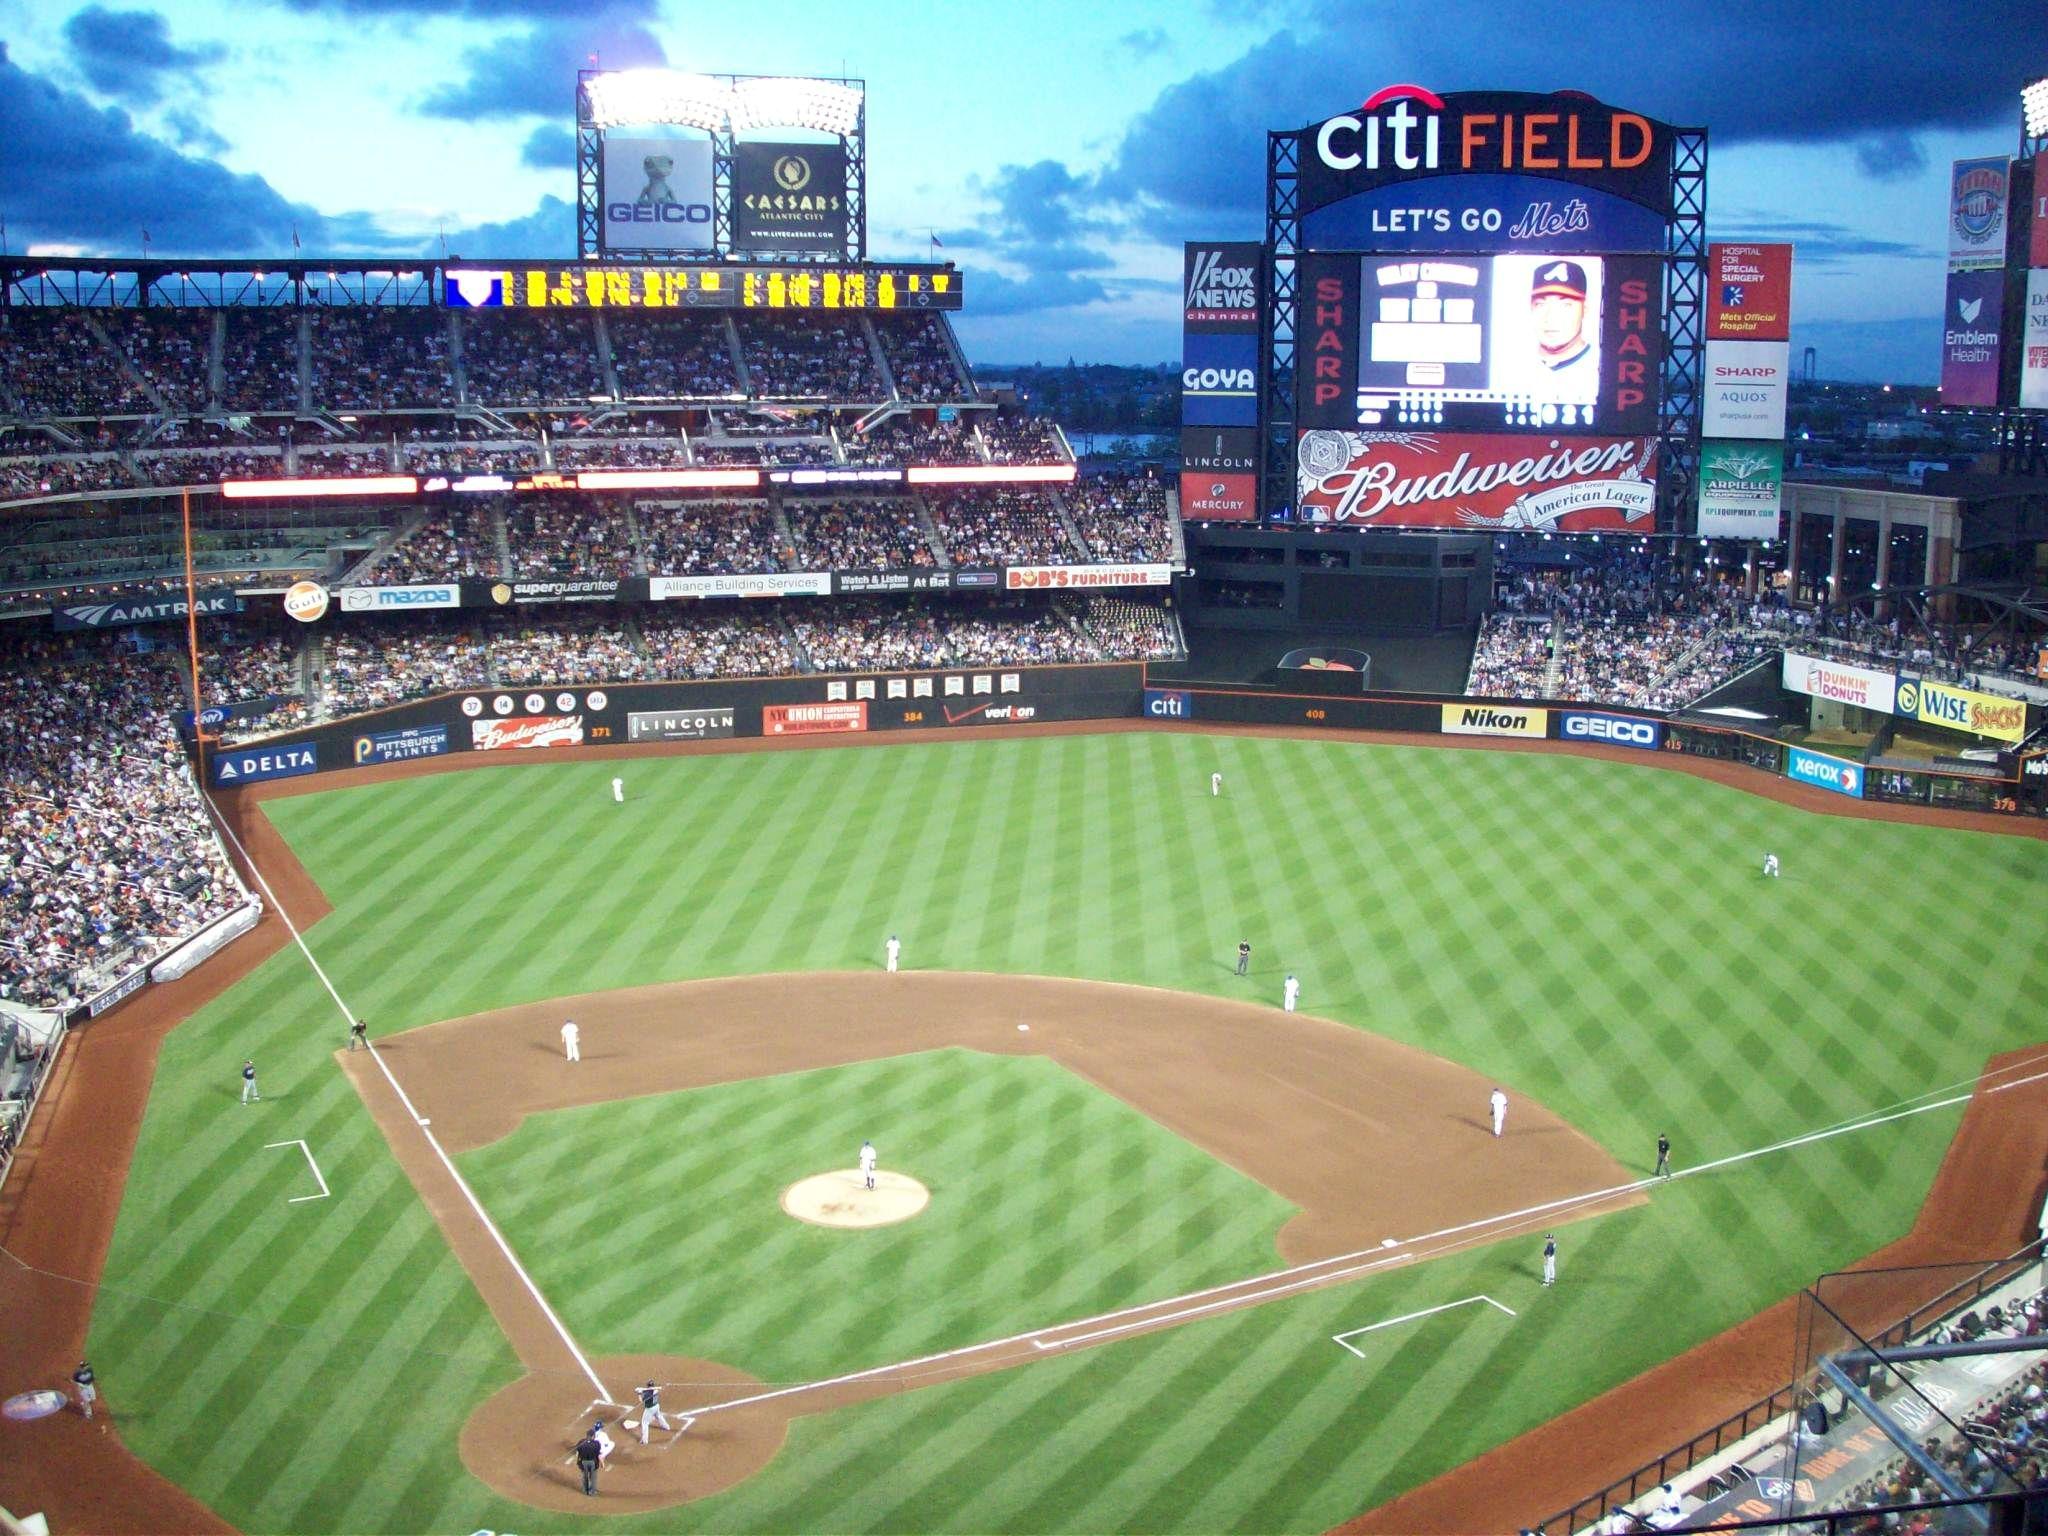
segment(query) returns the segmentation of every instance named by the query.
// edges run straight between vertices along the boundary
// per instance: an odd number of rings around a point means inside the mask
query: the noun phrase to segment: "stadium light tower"
[[[2029,140],[2048,138],[2048,76],[2024,86],[2021,93],[2024,133]]]

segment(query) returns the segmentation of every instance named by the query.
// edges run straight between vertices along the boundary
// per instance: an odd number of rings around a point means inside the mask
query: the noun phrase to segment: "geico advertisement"
[[[1587,741],[1650,750],[1659,749],[1662,739],[1662,723],[1637,718],[1600,713],[1572,711],[1561,715],[1561,735],[1566,740]]]
[[[602,150],[603,242],[608,249],[696,251],[714,248],[712,148],[708,139],[664,139],[607,137]]]
[[[1548,736],[1548,709],[1509,706],[1447,704],[1441,707],[1441,730],[1446,733],[1542,739]]]

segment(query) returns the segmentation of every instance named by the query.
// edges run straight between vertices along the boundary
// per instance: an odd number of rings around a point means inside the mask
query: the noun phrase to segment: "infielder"
[[[572,1021],[565,1021],[560,1032],[567,1062],[580,1062],[580,1033],[577,1025]]]
[[[1222,774],[1218,771],[1211,774],[1211,785],[1212,797],[1220,797],[1220,792],[1223,780]]]
[[[623,779],[615,776],[611,781],[612,790],[615,803],[623,803]]]
[[[1299,981],[1294,975],[1290,974],[1285,977],[1283,989],[1283,1007],[1285,1011],[1291,1012],[1295,1011],[1299,993]]]
[[[72,1375],[72,1379],[77,1389],[80,1411],[87,1420],[94,1418],[94,1406],[97,1396],[95,1375],[88,1361],[82,1359]]]
[[[1492,1126],[1492,1134],[1496,1137],[1502,1136],[1508,1104],[1507,1094],[1499,1087],[1494,1087],[1489,1098]]]
[[[1556,1277],[1556,1266],[1557,1246],[1554,1234],[1546,1233],[1542,1254],[1543,1270],[1542,1286],[1550,1286],[1554,1284]]]
[[[1767,852],[1763,864],[1763,874],[1768,877],[1775,878],[1779,877],[1779,861],[1775,853]]]
[[[646,1384],[637,1390],[642,1409],[640,1424],[640,1440],[643,1445],[648,1444],[650,1425],[657,1422],[666,1431],[672,1428],[669,1421],[661,1409],[659,1401],[659,1388],[653,1380],[649,1380]]]
[[[871,1141],[864,1140],[859,1151],[859,1167],[866,1189],[873,1190],[876,1186],[875,1172],[877,1155]]]
[[[367,1022],[360,1019],[352,1020],[349,1035],[348,1050],[352,1052],[361,1049],[367,1049]]]
[[[241,1102],[244,1106],[253,1101],[260,1100],[261,1096],[257,1086],[257,1075],[252,1060],[246,1060],[241,1072],[242,1080]]]
[[[897,972],[899,968],[900,942],[896,935],[892,934],[887,938],[885,946],[886,962],[886,970],[891,973]]]
[[[1237,948],[1236,975],[1241,976],[1248,975],[1248,966],[1252,951],[1252,947],[1248,940],[1241,940]]]
[[[1660,1132],[1657,1138],[1656,1145],[1657,1156],[1654,1174],[1667,1179],[1671,1178],[1670,1155],[1671,1142],[1667,1134]]]

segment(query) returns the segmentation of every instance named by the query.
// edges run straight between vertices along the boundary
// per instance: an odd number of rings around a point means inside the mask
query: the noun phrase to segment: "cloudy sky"
[[[870,254],[922,259],[933,231],[968,274],[963,336],[976,360],[1157,362],[1176,357],[1180,241],[1261,234],[1264,132],[1331,116],[1395,80],[1446,90],[1571,88],[1711,133],[1709,234],[1796,242],[1795,343],[1815,345],[1823,377],[1932,380],[1937,367],[1947,163],[2016,148],[2018,87],[2048,69],[2041,0],[1980,0],[1969,9],[1901,0],[1728,0],[1670,5],[1650,0],[1348,0],[1160,0],[816,4],[787,0],[122,0],[0,0],[0,214],[10,252],[136,254],[146,227],[156,254],[288,256],[295,228],[308,254],[426,255],[447,246],[467,258],[573,255],[573,84],[585,61],[736,73],[852,74],[868,81]]]

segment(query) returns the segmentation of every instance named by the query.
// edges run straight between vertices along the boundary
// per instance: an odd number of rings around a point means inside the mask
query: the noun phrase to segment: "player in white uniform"
[[[1211,781],[1212,797],[1219,797],[1223,778],[1221,772],[1212,772]]]
[[[598,1441],[600,1449],[600,1465],[606,1463],[615,1449],[616,1443],[606,1430],[602,1421],[598,1421],[593,1428],[592,1435]]]
[[[859,1166],[866,1189],[873,1190],[876,1186],[875,1172],[877,1155],[871,1142],[864,1140],[859,1151]]]
[[[1775,878],[1779,877],[1779,861],[1775,853],[1767,852],[1763,865],[1763,872],[1765,876]]]
[[[1549,1286],[1555,1283],[1556,1273],[1557,1246],[1554,1234],[1546,1234],[1542,1255],[1543,1271],[1542,1285]]]
[[[1492,1090],[1489,1100],[1492,1124],[1492,1133],[1496,1138],[1503,1135],[1504,1123],[1508,1105],[1508,1099],[1503,1089],[1496,1087]]]
[[[623,803],[623,779],[619,777],[614,777],[611,782],[615,803]]]
[[[580,1033],[577,1025],[572,1021],[565,1021],[560,1032],[567,1062],[580,1062]]]
[[[900,941],[896,935],[892,934],[887,938],[885,946],[886,962],[886,968],[888,972],[893,973],[899,970]]]
[[[1285,1011],[1291,1012],[1295,1011],[1300,989],[1298,979],[1290,973],[1285,979],[1283,989],[1283,1006]]]

